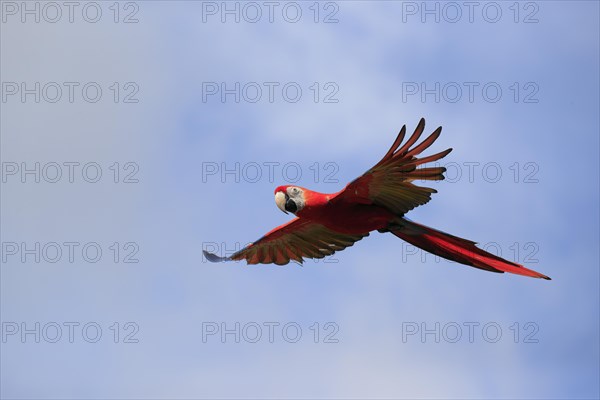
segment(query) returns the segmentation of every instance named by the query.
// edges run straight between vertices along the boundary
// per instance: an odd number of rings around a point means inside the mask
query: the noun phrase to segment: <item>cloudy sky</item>
[[[1,317],[2,322],[0,396],[10,398],[599,398],[599,345],[599,4],[587,1],[518,2],[207,2],[183,1],[42,3],[2,1],[1,6]],[[430,256],[390,235],[376,233],[330,258],[282,267],[207,263],[201,250],[228,254],[289,219],[274,206],[273,188],[292,183],[325,192],[337,191],[380,159],[404,123],[411,130],[425,116],[427,132],[443,125],[443,134],[431,150],[455,149],[443,162],[449,179],[432,184],[439,191],[430,203],[409,213],[410,219],[480,242],[480,246],[552,277],[552,282],[481,271]]]

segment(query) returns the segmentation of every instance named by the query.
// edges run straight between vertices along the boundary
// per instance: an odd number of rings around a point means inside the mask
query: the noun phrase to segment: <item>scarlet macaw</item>
[[[477,248],[475,243],[414,222],[403,217],[407,212],[428,202],[435,189],[413,185],[412,180],[444,180],[445,167],[434,167],[418,168],[423,164],[439,160],[451,152],[451,148],[433,155],[420,158],[415,157],[432,145],[439,136],[442,128],[438,127],[433,133],[419,144],[413,147],[424,131],[425,120],[421,119],[412,136],[401,146],[407,127],[403,126],[390,149],[377,164],[337,193],[327,194],[316,192],[302,187],[290,185],[280,186],[275,189],[275,200],[277,207],[285,213],[291,212],[296,218],[274,229],[258,240],[228,257],[223,257],[204,251],[205,258],[213,262],[245,259],[248,264],[269,263],[284,265],[292,260],[302,263],[303,258],[322,258],[350,246],[368,235],[372,231],[389,232],[411,244],[441,257],[480,269],[500,273],[506,272],[551,280],[547,276]]]

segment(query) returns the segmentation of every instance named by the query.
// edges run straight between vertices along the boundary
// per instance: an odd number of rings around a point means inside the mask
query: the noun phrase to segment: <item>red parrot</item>
[[[292,185],[279,186],[275,190],[275,200],[277,207],[285,213],[291,212],[296,218],[274,229],[255,242],[228,257],[223,257],[204,251],[205,258],[213,262],[245,259],[248,264],[269,263],[284,265],[292,260],[302,264],[303,258],[323,258],[352,245],[368,235],[372,231],[389,232],[411,244],[443,258],[487,271],[502,273],[506,272],[550,280],[547,276],[478,248],[475,243],[414,222],[404,217],[407,212],[428,202],[436,189],[414,185],[413,180],[443,180],[444,167],[419,167],[423,164],[440,160],[451,152],[451,148],[436,154],[421,158],[416,157],[433,144],[443,129],[439,126],[431,135],[415,146],[424,130],[425,120],[421,119],[412,136],[401,147],[406,131],[406,126],[402,127],[396,139],[381,161],[337,193],[327,194]]]

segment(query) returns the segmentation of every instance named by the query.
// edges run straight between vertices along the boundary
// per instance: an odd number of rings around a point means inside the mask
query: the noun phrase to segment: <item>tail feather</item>
[[[529,269],[519,264],[509,261],[485,251],[477,247],[475,242],[457,237],[435,229],[419,224],[403,218],[399,228],[390,229],[391,233],[411,244],[438,256],[467,265],[492,272],[502,273],[507,272],[520,275],[550,280],[551,278],[538,272]]]

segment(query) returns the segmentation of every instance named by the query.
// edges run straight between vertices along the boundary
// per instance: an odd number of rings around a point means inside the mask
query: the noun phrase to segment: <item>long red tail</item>
[[[483,250],[477,247],[475,242],[457,237],[411,221],[403,218],[401,222],[401,227],[394,229],[390,229],[390,232],[409,243],[440,257],[477,268],[493,272],[502,273],[507,272],[532,277],[550,280],[551,278],[535,271],[528,269],[521,265],[501,258]]]

